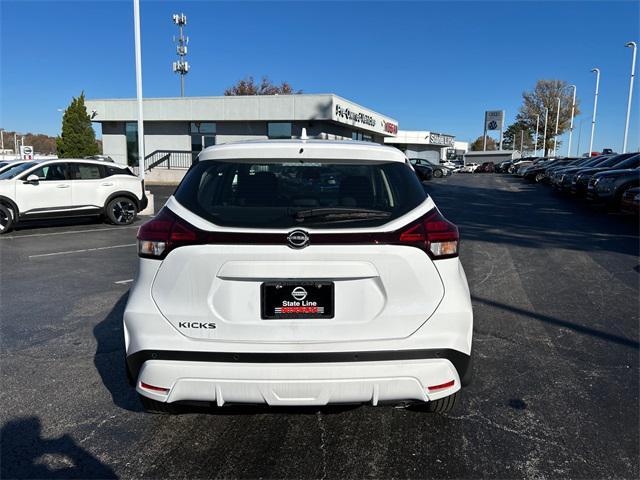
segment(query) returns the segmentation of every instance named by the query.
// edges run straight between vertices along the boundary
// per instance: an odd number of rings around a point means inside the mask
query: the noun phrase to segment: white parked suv
[[[0,234],[6,233],[19,222],[32,219],[103,215],[112,223],[120,225],[133,223],[138,211],[145,209],[147,202],[142,181],[126,167],[108,162],[89,160],[57,159],[53,160],[23,162],[0,174]]]
[[[138,230],[139,271],[130,292],[124,316],[124,335],[128,375],[147,411],[174,412],[175,402],[192,401],[302,406],[335,403],[416,403],[429,411],[445,412],[453,407],[459,391],[470,379],[473,315],[465,273],[458,257],[459,239],[457,227],[445,219],[420,184],[402,151],[366,142],[286,140],[227,144],[206,148],[158,215]]]

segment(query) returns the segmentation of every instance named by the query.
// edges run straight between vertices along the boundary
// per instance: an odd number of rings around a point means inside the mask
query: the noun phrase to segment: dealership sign
[[[498,111],[485,111],[485,130],[502,130],[504,121],[504,110]]]
[[[453,146],[455,137],[447,135],[436,133],[430,133],[428,139],[430,144],[448,146]]]
[[[358,127],[362,129],[383,134],[387,134],[396,135],[398,131],[398,124],[383,117],[374,112],[365,110],[358,106],[345,101],[335,102],[334,100],[332,112],[332,120],[349,125]]]

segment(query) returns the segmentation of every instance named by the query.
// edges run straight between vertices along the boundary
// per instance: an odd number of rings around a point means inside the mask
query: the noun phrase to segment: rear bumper
[[[215,361],[219,354],[211,354],[214,361],[155,359],[145,361],[139,373],[136,389],[140,394],[161,402],[194,401],[216,402],[219,406],[225,403],[243,403],[277,405],[324,405],[332,403],[369,403],[411,401],[430,401],[453,394],[467,381],[470,373],[470,357],[455,351],[421,352],[421,356],[431,355],[432,358],[372,361],[357,359],[344,362],[310,361],[298,362],[300,354],[271,354],[271,358],[278,362],[246,362],[253,359],[265,358],[265,354],[246,354],[237,356],[238,360],[229,362]],[[331,353],[328,358],[358,355],[365,359],[383,353],[402,356],[409,352],[365,352]],[[190,357],[191,352],[156,352],[159,356]],[[169,389],[163,393],[144,388],[142,383]],[[310,353],[306,359],[323,361],[323,353]],[[428,387],[452,383],[449,387],[432,390]],[[451,359],[458,363],[457,368]]]
[[[146,193],[143,188],[143,193],[142,198],[143,199],[139,200],[139,210],[141,211],[146,209],[148,205],[148,196],[147,198]]]

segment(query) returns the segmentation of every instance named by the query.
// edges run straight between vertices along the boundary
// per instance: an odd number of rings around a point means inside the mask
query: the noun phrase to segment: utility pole
[[[572,137],[574,125],[574,118],[576,98],[576,87],[575,85],[571,85],[569,86],[573,88],[573,96],[571,114],[570,127],[568,144],[567,153],[567,157],[571,157],[570,156],[572,141]]]
[[[594,68],[590,71],[596,74],[596,82],[594,100],[594,105],[592,117],[591,133],[589,146],[589,150],[588,155],[591,156],[593,149],[594,136],[595,132],[596,118],[598,98],[599,92],[600,70],[599,68]]]
[[[189,64],[184,59],[187,54],[187,45],[189,41],[189,37],[184,37],[183,33],[183,29],[187,22],[187,17],[182,13],[180,14],[174,14],[172,17],[173,21],[179,28],[179,36],[177,40],[174,36],[173,40],[177,43],[176,49],[178,57],[178,61],[173,63],[173,73],[180,73],[181,87],[181,97],[184,97],[185,87],[184,89],[185,76],[189,70]]]
[[[631,41],[624,46],[633,48],[632,59],[632,63],[630,81],[628,97],[628,101],[625,126],[623,145],[623,149],[622,153],[627,153],[628,128],[629,130],[630,115],[632,103],[633,88],[635,73],[635,69],[637,49],[637,44]]]
[[[524,154],[524,130],[521,130],[521,154]]]
[[[18,147],[17,138],[17,133],[14,132],[14,152],[17,156],[19,151]]]

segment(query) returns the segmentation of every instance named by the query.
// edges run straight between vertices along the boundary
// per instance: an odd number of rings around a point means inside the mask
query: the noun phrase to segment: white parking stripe
[[[58,232],[47,233],[31,234],[23,235],[3,236],[0,240],[11,240],[20,238],[31,237],[40,237],[69,234],[84,233],[107,231],[114,231],[114,230],[138,228],[138,226],[126,226],[122,227],[114,227],[91,229],[81,230],[77,230]]]
[[[27,258],[31,259],[34,258],[54,256],[88,252],[119,248],[131,247],[136,246],[135,242],[134,244],[128,244],[111,246],[101,247],[68,251],[50,253],[44,254],[31,255]]]
[[[121,285],[127,284],[133,282],[133,279],[127,279],[129,280],[124,280],[113,282],[116,284],[123,284]]]

